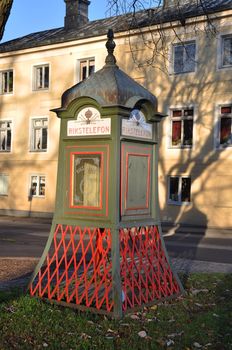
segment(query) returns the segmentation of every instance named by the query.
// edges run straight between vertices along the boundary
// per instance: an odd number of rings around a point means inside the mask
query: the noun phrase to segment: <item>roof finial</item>
[[[108,52],[108,54],[105,60],[106,65],[115,65],[116,63],[116,59],[113,53],[114,53],[114,48],[115,50],[116,45],[113,39],[114,39],[114,34],[112,29],[109,29],[107,35],[108,39],[106,43],[106,47]]]

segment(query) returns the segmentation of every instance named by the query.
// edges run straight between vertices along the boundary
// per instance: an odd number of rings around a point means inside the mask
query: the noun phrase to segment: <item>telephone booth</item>
[[[118,68],[113,52],[115,47],[113,32],[109,30],[106,46],[108,51],[104,67],[85,80],[64,92],[61,108],[54,110],[61,120],[56,205],[50,235],[43,254],[30,283],[30,294],[64,305],[119,317],[135,308],[179,295],[182,289],[179,279],[171,267],[162,237],[160,224],[158,198],[158,125],[163,116],[157,112],[157,98]]]

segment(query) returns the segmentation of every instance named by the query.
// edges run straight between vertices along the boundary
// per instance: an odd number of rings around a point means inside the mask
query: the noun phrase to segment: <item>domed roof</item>
[[[113,39],[113,32],[109,29],[108,36],[108,40],[106,44],[108,55],[106,58],[106,64],[102,69],[91,75],[85,80],[75,85],[64,92],[62,96],[62,109],[66,109],[71,102],[80,97],[90,97],[98,102],[102,106],[112,106],[119,105],[131,108],[140,100],[148,100],[152,105],[157,106],[157,101],[155,96],[146,89],[131,78],[116,65],[116,60],[113,54],[115,46]]]

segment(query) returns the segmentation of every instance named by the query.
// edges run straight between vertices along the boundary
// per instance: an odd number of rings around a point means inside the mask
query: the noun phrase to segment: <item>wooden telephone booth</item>
[[[160,300],[177,296],[181,291],[181,284],[171,268],[161,234],[158,199],[158,125],[163,116],[157,112],[157,100],[153,95],[118,68],[113,53],[115,46],[111,29],[108,34],[106,63],[104,67],[84,81],[72,87],[63,94],[61,108],[55,110],[61,121],[56,206],[50,234],[46,247],[30,284],[30,292],[32,296],[38,296],[65,305],[120,317],[125,313],[139,306],[148,305]]]

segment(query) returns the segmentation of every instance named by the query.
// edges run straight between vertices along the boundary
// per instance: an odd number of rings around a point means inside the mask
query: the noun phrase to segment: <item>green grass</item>
[[[82,349],[116,349],[121,350],[170,349],[182,350],[203,349],[228,350],[232,349],[232,275],[220,274],[194,274],[181,277],[187,294],[175,300],[158,304],[150,308],[144,308],[139,312],[128,315],[119,321],[109,319],[105,316],[78,312],[71,309],[55,306],[30,297],[18,289],[7,292],[0,292],[0,350],[23,349]],[[146,335],[142,338],[138,333],[144,331],[141,335]]]

